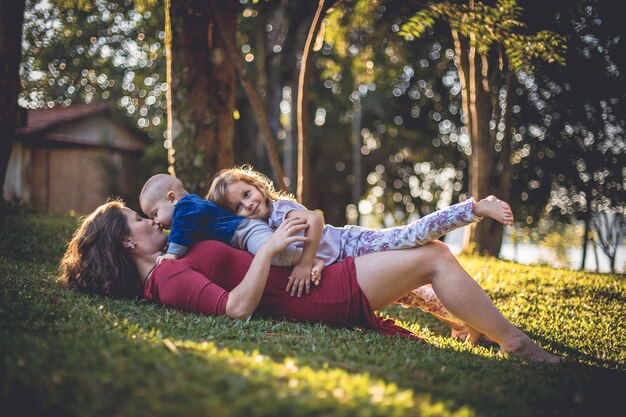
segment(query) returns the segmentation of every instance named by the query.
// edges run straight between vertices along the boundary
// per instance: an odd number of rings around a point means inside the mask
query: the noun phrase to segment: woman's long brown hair
[[[124,205],[121,201],[111,201],[98,207],[95,211],[85,218],[74,234],[68,246],[60,265],[60,280],[64,282],[71,288],[79,292],[117,297],[134,297],[142,295],[142,285],[133,258],[123,246],[122,242],[130,233],[126,218],[122,212]]]

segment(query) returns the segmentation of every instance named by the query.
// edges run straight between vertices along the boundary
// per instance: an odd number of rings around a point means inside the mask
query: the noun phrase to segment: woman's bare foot
[[[501,345],[500,350],[503,354],[510,354],[540,362],[544,362],[552,364],[564,364],[564,358],[550,353],[546,351],[525,335],[516,338],[509,346]]]
[[[313,265],[311,273],[311,279],[314,284],[314,285],[318,286],[320,283],[323,269],[325,268],[325,263],[319,259],[315,259]]]
[[[506,225],[511,226],[513,225],[514,217],[511,209],[508,203],[499,199],[492,195],[489,196],[474,203],[473,214],[479,217],[488,217]]]

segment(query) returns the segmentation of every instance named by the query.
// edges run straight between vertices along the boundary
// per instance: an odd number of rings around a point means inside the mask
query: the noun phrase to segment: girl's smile
[[[253,219],[266,219],[268,210],[265,197],[258,189],[258,188],[243,181],[228,185],[225,191],[225,198],[227,202],[228,209],[241,216]]]

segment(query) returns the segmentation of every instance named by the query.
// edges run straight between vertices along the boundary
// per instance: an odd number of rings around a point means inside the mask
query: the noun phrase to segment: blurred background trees
[[[322,209],[329,223],[363,222],[372,226],[401,224],[465,198],[495,193],[511,200],[520,231],[528,236],[541,219],[569,223],[581,220],[586,227],[580,238],[585,249],[588,237],[598,239],[593,218],[604,212],[624,214],[624,116],[624,25],[619,22],[619,1],[480,1],[417,2],[358,0],[327,2],[307,76],[309,85],[308,120],[310,183],[307,200],[311,209]],[[297,182],[295,109],[302,50],[318,3],[281,0],[260,1],[130,0],[26,0],[22,50],[20,105],[27,107],[66,106],[76,102],[115,101],[121,117],[128,117],[155,140],[144,158],[143,176],[166,171],[173,157],[175,171],[191,189],[203,196],[211,176],[225,166],[247,163],[276,178],[252,107],[224,43],[224,36],[237,46],[240,59],[255,86],[284,172],[284,181],[293,193]],[[485,224],[482,238],[473,236],[474,248],[497,255],[503,230]],[[171,42],[171,123],[168,137],[166,45]],[[218,33],[211,7],[219,9],[224,28]],[[470,111],[471,99],[478,111]]]
[[[28,108],[40,108],[103,101],[113,101],[119,110],[118,117],[130,120],[155,140],[155,146],[146,153],[144,171],[165,171],[168,164],[163,152],[163,144],[166,121],[166,97],[167,85],[165,77],[164,42],[165,38],[163,2],[159,0],[146,0],[142,2],[112,1],[83,2],[71,0],[60,0],[56,2],[36,0],[26,0],[22,47],[22,63],[20,68],[21,90],[19,97],[20,106]]]
[[[468,4],[449,2],[430,2],[403,25],[402,32],[406,37],[421,37],[433,28],[436,21],[441,20],[447,23],[454,46],[455,62],[460,86],[464,123],[468,130],[472,149],[469,164],[470,194],[479,199],[495,192],[508,202],[511,193],[512,143],[517,126],[513,121],[514,90],[518,85],[517,76],[531,76],[538,61],[564,64],[565,38],[560,34],[545,30],[534,33],[527,30],[527,26],[521,19],[523,8],[519,6],[517,0],[497,0],[493,6],[485,3],[469,0]],[[476,251],[498,256],[503,232],[502,224],[488,219],[483,222],[473,224],[468,228],[465,249],[469,249],[471,244]]]

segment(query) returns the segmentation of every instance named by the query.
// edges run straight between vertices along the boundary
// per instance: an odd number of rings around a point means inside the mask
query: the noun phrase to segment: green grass
[[[479,281],[507,317],[549,350],[570,357],[575,363],[563,368],[500,357],[491,346],[467,347],[446,337],[448,329],[420,311],[391,307],[381,312],[401,319],[404,324],[426,339],[428,344],[382,336],[369,331],[340,329],[259,319],[246,323],[189,314],[140,301],[124,301],[78,295],[64,289],[56,281],[56,267],[77,219],[44,215],[21,208],[10,208],[0,224],[4,236],[0,243],[0,412],[4,416],[314,416],[549,416],[618,415],[626,388],[626,282],[623,276],[600,275],[518,264],[477,257],[461,257],[461,263]]]

